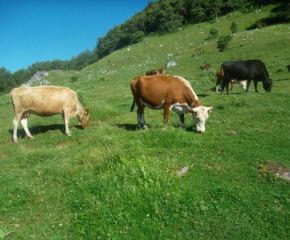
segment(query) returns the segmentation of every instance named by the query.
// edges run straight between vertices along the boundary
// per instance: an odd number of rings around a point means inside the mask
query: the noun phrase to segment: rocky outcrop
[[[21,85],[21,87],[24,86],[29,86],[29,87],[33,85],[35,83],[39,83],[39,85],[49,85],[50,83],[49,81],[45,80],[48,75],[49,75],[47,71],[37,71],[31,78],[28,82]]]

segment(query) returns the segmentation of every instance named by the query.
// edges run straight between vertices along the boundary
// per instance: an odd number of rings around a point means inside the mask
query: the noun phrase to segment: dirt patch
[[[237,135],[239,133],[237,131],[231,130],[226,133],[229,135]]]
[[[286,181],[290,182],[290,169],[284,165],[275,163],[273,162],[269,162],[265,163],[260,166],[259,167],[258,171],[264,176],[269,178],[270,177],[278,178],[283,179]]]

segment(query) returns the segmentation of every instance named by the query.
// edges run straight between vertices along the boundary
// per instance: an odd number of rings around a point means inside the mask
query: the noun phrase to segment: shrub
[[[76,82],[78,80],[78,76],[72,76],[71,78],[71,82]]]
[[[238,28],[237,23],[236,22],[232,22],[230,29],[232,33],[233,34],[237,32]]]
[[[214,28],[211,28],[210,32],[209,33],[209,39],[214,39],[218,37],[218,30]]]

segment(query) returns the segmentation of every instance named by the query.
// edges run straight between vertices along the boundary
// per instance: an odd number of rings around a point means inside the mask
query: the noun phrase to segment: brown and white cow
[[[149,70],[146,72],[146,76],[153,75],[165,74],[165,69],[163,68],[158,69]]]
[[[221,69],[220,69],[216,71],[216,78],[217,76],[216,85],[215,91],[218,92],[218,87],[220,84],[220,87],[224,79],[224,74]],[[246,90],[247,82],[247,80],[241,80],[239,81],[235,79],[231,79],[230,81],[231,87],[231,91],[233,91],[233,88],[234,84],[239,84],[239,85],[242,89]]]
[[[205,123],[208,118],[208,113],[213,107],[204,107],[193,90],[189,82],[185,79],[178,76],[172,76],[157,75],[153,76],[142,76],[136,77],[131,81],[131,88],[134,99],[131,109],[132,112],[136,103],[138,107],[137,111],[138,127],[147,128],[144,116],[144,108],[147,107],[156,110],[164,109],[164,123],[163,127],[165,127],[169,117],[170,111],[171,109],[179,115],[182,127],[185,127],[184,122],[184,113],[193,113],[193,120],[196,124],[197,132],[205,132]]]
[[[61,114],[64,120],[65,126],[65,133],[69,136],[71,136],[71,133],[69,129],[69,120],[73,117],[77,117],[81,125],[84,129],[88,128],[89,119],[90,117],[88,109],[84,109],[78,99],[77,95],[74,91],[70,89],[65,87],[49,86],[41,86],[37,87],[26,87],[14,88],[10,93],[12,103],[14,110],[15,116],[13,122],[14,129],[13,132],[13,140],[18,143],[17,134],[17,129],[20,122],[29,138],[34,138],[31,134],[29,130],[27,125],[30,114],[34,114],[42,117],[53,116],[51,115]]]

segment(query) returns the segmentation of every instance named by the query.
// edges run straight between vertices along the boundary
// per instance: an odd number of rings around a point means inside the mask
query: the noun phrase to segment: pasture
[[[289,182],[278,178],[269,172],[258,172],[259,167],[266,162],[272,162],[290,167],[290,74],[286,68],[290,61],[290,24],[281,24],[254,30],[245,30],[258,20],[269,16],[272,7],[266,7],[261,12],[244,14],[236,12],[212,22],[188,26],[168,35],[147,37],[140,43],[115,52],[81,71],[51,71],[47,80],[55,85],[70,87],[78,93],[83,106],[90,109],[91,117],[89,129],[79,130],[76,119],[70,120],[71,138],[64,135],[64,125],[60,115],[47,118],[31,116],[28,121],[29,128],[35,140],[25,139],[22,127],[18,130],[19,144],[11,143],[13,112],[8,93],[0,96],[1,127],[0,136],[0,238],[9,239],[192,239],[206,238],[227,239],[256,239],[260,238],[283,239],[289,238],[290,226],[290,193]],[[166,74],[187,77],[204,106],[214,106],[206,125],[206,133],[197,134],[190,115],[185,116],[186,129],[180,129],[178,116],[172,111],[166,130],[162,130],[163,112],[145,109],[145,117],[149,127],[147,131],[136,129],[136,112],[129,112],[133,100],[129,85],[134,76],[145,74],[148,69],[163,68],[168,61],[175,61],[177,66],[166,69]],[[259,59],[264,62],[273,81],[272,93],[266,93],[258,82],[259,93],[255,93],[253,82],[247,95],[237,84],[229,95],[222,95],[209,90],[215,83],[215,71],[224,60]],[[237,22],[238,30],[225,52],[217,52],[216,40],[207,40],[211,28],[216,28],[220,34],[229,34],[232,21]],[[200,71],[199,66],[207,62],[213,67],[208,71]],[[179,177],[176,172],[186,167],[188,171]]]

